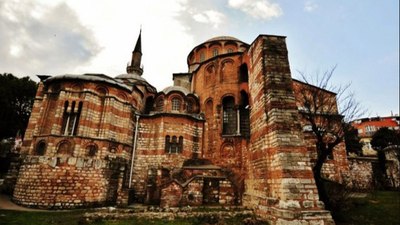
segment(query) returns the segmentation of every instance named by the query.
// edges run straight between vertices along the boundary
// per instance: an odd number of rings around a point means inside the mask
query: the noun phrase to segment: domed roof
[[[147,82],[144,78],[139,75],[135,73],[130,73],[126,74],[121,74],[115,77],[117,79],[129,79],[145,82]]]
[[[230,36],[216,36],[218,37],[214,37],[210,39],[209,39],[206,41],[204,42],[220,41],[238,41],[242,42],[242,41],[234,37]]]
[[[187,95],[190,93],[186,88],[179,86],[170,86],[165,88],[161,91],[165,94],[167,94],[173,91],[181,92],[182,93],[186,96]]]
[[[80,80],[91,81],[91,82],[95,81],[100,82],[104,82],[110,84],[115,85],[128,90],[131,90],[131,88],[120,81],[108,76],[104,74],[85,74],[81,75],[71,74],[65,74],[63,75],[58,75],[51,77],[50,77],[43,81],[46,83],[51,82],[58,80]]]

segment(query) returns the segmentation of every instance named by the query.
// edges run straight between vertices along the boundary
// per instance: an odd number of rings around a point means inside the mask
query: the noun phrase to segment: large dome
[[[220,41],[238,41],[242,42],[242,41],[234,37],[230,36],[216,36],[218,37],[214,37],[210,39],[209,39],[206,41],[204,42]]]

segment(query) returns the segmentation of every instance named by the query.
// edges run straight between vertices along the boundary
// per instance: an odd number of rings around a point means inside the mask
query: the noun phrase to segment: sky
[[[101,73],[114,77],[120,74],[126,73],[126,65],[130,60],[140,29],[142,29],[143,77],[160,91],[166,87],[172,85],[172,73],[187,72],[186,57],[195,46],[213,37],[224,35],[232,36],[250,44],[261,34],[269,34],[286,36],[292,77],[300,80],[300,72],[311,76],[315,76],[336,67],[332,80],[333,85],[345,85],[351,83],[350,90],[363,107],[368,110],[364,117],[399,115],[399,0],[393,0],[264,0],[129,0],[0,0],[0,73],[11,73],[18,77],[28,76],[38,82],[37,74],[57,75],[66,74]]]

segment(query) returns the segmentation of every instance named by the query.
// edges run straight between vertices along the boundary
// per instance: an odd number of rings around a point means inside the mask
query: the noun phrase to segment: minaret
[[[143,74],[143,70],[141,67],[141,59],[142,55],[141,46],[141,29],[134,49],[132,53],[132,59],[130,65],[128,64],[127,68],[127,72],[128,74],[137,73],[138,75],[142,75]]]

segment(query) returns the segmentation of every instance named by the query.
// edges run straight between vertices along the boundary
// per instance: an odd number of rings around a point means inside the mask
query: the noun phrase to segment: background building
[[[370,143],[372,139],[373,134],[381,128],[384,127],[397,131],[400,130],[400,116],[390,116],[386,117],[379,117],[363,118],[356,120],[352,122],[352,126],[357,129],[358,133],[359,138],[360,136],[360,141],[363,145],[363,154],[367,156],[368,155],[376,155],[376,151],[372,148]]]

